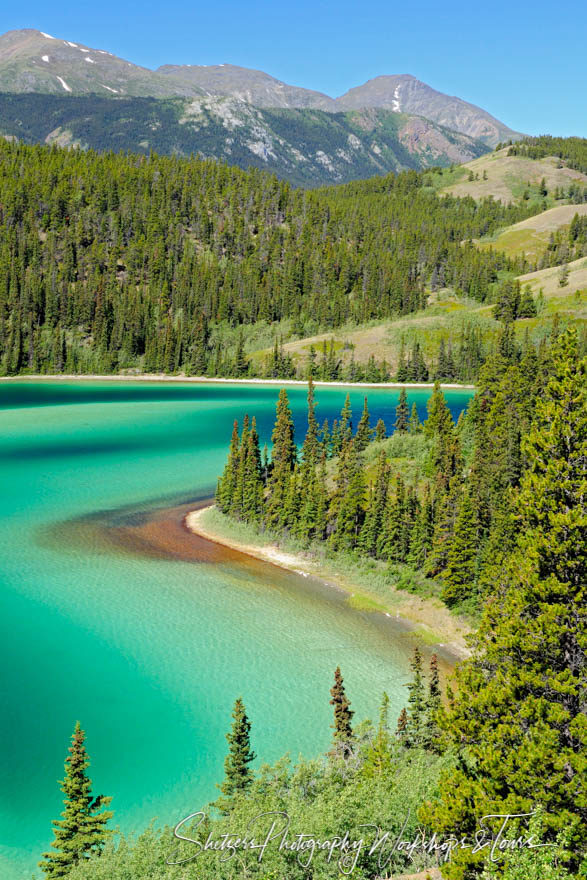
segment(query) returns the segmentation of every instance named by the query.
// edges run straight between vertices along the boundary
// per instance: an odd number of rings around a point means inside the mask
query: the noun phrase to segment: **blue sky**
[[[164,63],[230,63],[261,69],[291,84],[312,88],[336,96],[378,74],[410,73],[443,92],[457,96],[481,106],[513,128],[532,134],[545,133],[587,136],[587,1],[571,0],[554,6],[550,0],[493,0],[475,5],[458,0],[396,4],[391,0],[301,0],[288,4],[263,0],[218,0],[214,3],[191,0],[128,2],[102,0],[95,4],[30,0],[25,4],[13,4],[0,15],[0,30],[32,27],[97,48],[104,48],[133,62],[152,68]]]

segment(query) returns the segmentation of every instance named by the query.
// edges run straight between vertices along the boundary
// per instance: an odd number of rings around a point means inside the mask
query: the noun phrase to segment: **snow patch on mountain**
[[[40,32],[43,37],[54,40],[57,39],[51,35],[48,34],[43,32]]]
[[[397,85],[394,91],[394,94],[392,100],[392,108],[393,112],[400,112],[400,104],[399,99],[400,89],[400,85]]]
[[[64,79],[57,75],[56,77],[59,81],[64,89],[68,92],[72,92],[72,90],[68,84],[66,83]]]

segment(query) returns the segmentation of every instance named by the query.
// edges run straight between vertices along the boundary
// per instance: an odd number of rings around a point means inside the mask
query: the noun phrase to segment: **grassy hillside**
[[[567,265],[568,273],[567,283],[561,287],[561,267],[552,267],[520,276],[520,282],[525,285],[529,284],[534,294],[542,290],[549,306],[563,309],[568,308],[570,304],[566,300],[572,295],[571,311],[576,312],[578,307],[581,306],[583,318],[584,312],[585,298],[587,294],[587,257],[572,262]]]
[[[587,175],[566,165],[565,160],[555,156],[535,159],[520,155],[510,155],[508,146],[452,169],[431,171],[426,181],[430,187],[439,192],[462,196],[470,196],[478,200],[491,196],[504,203],[522,200],[529,202],[544,202],[545,209],[555,204],[555,190],[562,189],[566,193],[572,184],[587,187]],[[545,196],[541,190],[541,184],[544,179],[547,192]]]
[[[385,359],[393,375],[397,370],[402,343],[407,353],[417,341],[433,378],[442,342],[446,347],[450,341],[453,350],[458,350],[463,332],[481,334],[484,348],[488,350],[496,339],[501,325],[493,316],[493,306],[456,296],[449,289],[431,295],[428,307],[416,313],[388,321],[359,326],[349,324],[332,332],[284,342],[284,350],[291,355],[298,370],[302,371],[308,363],[311,347],[315,349],[320,360],[323,345],[333,339],[337,358],[348,365],[353,357],[357,363],[366,364],[372,354],[379,361]],[[536,343],[548,335],[555,319],[563,326],[572,325],[587,329],[587,258],[569,264],[569,278],[566,287],[559,286],[560,268],[553,268],[520,276],[521,284],[529,283],[538,303],[539,314],[534,318],[516,320],[514,327],[517,339],[521,342],[527,331]],[[261,363],[270,353],[271,349],[253,349],[253,357]],[[282,331],[287,335],[287,327],[281,327]],[[542,288],[542,297],[537,296]]]
[[[573,218],[577,214],[581,216],[587,216],[587,204],[579,205],[561,205],[547,210],[540,214],[522,221],[507,228],[492,236],[483,238],[476,243],[481,247],[487,249],[491,247],[504,252],[511,257],[525,256],[528,260],[535,262],[544,252],[553,233],[568,229]]]

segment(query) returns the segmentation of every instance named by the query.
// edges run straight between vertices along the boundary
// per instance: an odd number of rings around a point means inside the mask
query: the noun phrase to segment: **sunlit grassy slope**
[[[346,326],[330,333],[324,333],[284,343],[284,349],[290,353],[298,367],[306,364],[312,344],[317,352],[319,363],[323,343],[334,338],[337,355],[346,364],[353,354],[356,362],[366,363],[372,353],[379,360],[385,358],[392,372],[396,370],[402,339],[407,351],[415,340],[419,342],[428,365],[433,368],[437,360],[441,340],[452,340],[453,347],[457,346],[462,327],[474,327],[480,329],[486,344],[490,344],[499,330],[499,323],[492,317],[493,306],[455,297],[448,289],[431,295],[428,309],[392,321],[362,326]],[[544,287],[544,297],[539,315],[535,318],[515,321],[516,335],[521,339],[528,327],[532,338],[537,340],[547,333],[557,312],[565,323],[582,323],[586,321],[585,304],[587,297],[587,258],[569,264],[569,284],[563,288],[559,287],[559,268],[549,269],[520,277],[521,282],[530,282],[535,295]],[[252,356],[261,360],[271,353],[269,348],[256,351]]]
[[[533,261],[544,253],[549,241],[550,235],[560,229],[567,228],[575,215],[587,215],[587,204],[579,205],[560,205],[506,228],[494,236],[482,239],[476,244],[485,249],[492,247],[496,250],[505,252],[508,256],[513,257],[525,255],[527,259]]]
[[[466,164],[450,169],[429,173],[428,178],[429,185],[437,191],[460,196],[470,196],[476,199],[492,196],[505,203],[517,201],[527,195],[529,201],[543,201],[539,189],[543,178],[548,192],[546,203],[549,207],[554,204],[552,194],[557,187],[567,189],[570,183],[578,181],[587,185],[587,175],[569,168],[557,157],[549,157],[538,160],[517,156],[508,156],[508,146],[501,150],[487,154]],[[476,179],[468,180],[471,171]],[[484,171],[488,179],[483,179]]]

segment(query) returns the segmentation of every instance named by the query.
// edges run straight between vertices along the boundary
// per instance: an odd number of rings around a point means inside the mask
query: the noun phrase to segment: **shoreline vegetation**
[[[346,554],[326,553],[326,548],[314,542],[307,548],[296,547],[296,542],[278,535],[262,532],[253,525],[233,521],[212,504],[187,513],[184,521],[186,528],[195,535],[306,577],[311,576],[333,588],[346,593],[348,605],[361,611],[378,613],[405,623],[411,635],[428,645],[438,647],[456,661],[470,656],[466,638],[473,626],[466,618],[453,613],[437,597],[416,595],[399,588],[384,578],[383,567],[373,567],[359,560],[351,562]]]
[[[152,373],[139,374],[22,374],[10,376],[0,376],[0,381],[7,382],[36,381],[67,381],[71,380],[82,381],[142,381],[165,382],[181,382],[213,384],[226,383],[232,384],[275,385],[296,385],[307,386],[307,380],[270,378],[237,378],[173,375]],[[366,382],[330,381],[314,380],[314,386],[389,388],[434,388],[436,383],[441,388],[459,390],[472,390],[476,388],[474,384],[422,382]]]

